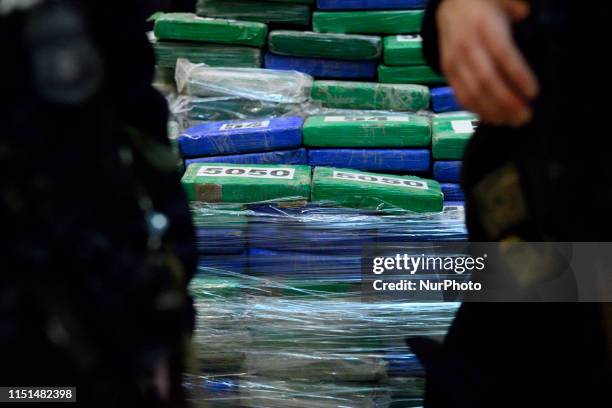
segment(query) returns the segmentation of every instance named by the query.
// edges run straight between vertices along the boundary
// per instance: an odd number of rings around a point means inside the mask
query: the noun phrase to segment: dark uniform
[[[562,0],[558,1],[532,1],[532,12],[529,18],[515,27],[515,38],[540,81],[541,94],[534,105],[535,116],[531,124],[519,129],[481,125],[466,150],[462,179],[467,198],[467,219],[470,239],[476,242],[509,240],[574,242],[579,241],[609,241],[612,236],[612,167],[609,162],[612,155],[612,146],[607,135],[609,71],[594,55],[605,55],[603,47],[596,52],[591,48],[611,37],[610,13],[604,5]],[[611,406],[610,393],[612,386],[605,332],[611,324],[603,318],[601,304],[466,303],[461,308],[444,344],[440,346],[420,340],[411,345],[428,368],[427,407],[572,406]],[[439,70],[438,42],[435,13],[442,0],[430,0],[423,29],[425,52],[428,62]]]
[[[0,1],[0,123],[0,252],[3,266],[0,276],[0,386],[77,386],[78,406],[123,407],[183,406],[181,377],[185,346],[193,325],[193,307],[186,288],[197,264],[187,204],[166,134],[168,114],[165,100],[151,86],[155,58],[145,36],[145,17],[154,10],[145,10],[139,1],[92,1],[46,0],[40,1]],[[154,385],[161,383],[159,366],[168,367],[171,402],[163,404]]]

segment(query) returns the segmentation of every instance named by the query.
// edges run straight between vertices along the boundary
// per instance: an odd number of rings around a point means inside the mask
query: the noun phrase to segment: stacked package
[[[199,199],[213,201],[192,204],[201,256],[200,271],[191,285],[199,316],[194,338],[196,363],[185,381],[196,407],[409,407],[421,405],[424,390],[423,369],[404,342],[410,336],[443,337],[457,308],[457,303],[444,303],[443,295],[434,303],[422,303],[417,295],[409,301],[388,300],[375,302],[363,301],[361,294],[361,250],[366,245],[378,242],[408,243],[417,241],[466,239],[462,206],[446,206],[444,211],[429,210],[423,213],[374,209],[371,204],[357,198],[366,194],[379,203],[392,201],[394,195],[379,188],[371,174],[362,173],[365,183],[349,178],[346,184],[335,185],[329,169],[316,169],[310,185],[303,166],[209,165],[196,164],[189,167],[184,183],[189,194],[201,186]],[[406,178],[408,195],[422,204],[429,200],[414,188],[429,181]],[[262,183],[243,183],[246,178],[261,179]],[[248,199],[264,201],[248,204]],[[340,189],[341,194],[334,194],[333,188]],[[351,202],[337,202],[352,197]]]
[[[184,13],[167,13],[156,17],[154,33],[156,38],[153,44],[156,52],[158,67],[174,69],[177,59],[184,58],[194,63],[203,63],[215,67],[241,67],[252,68],[261,67],[262,61],[262,55],[261,48],[265,45],[268,29],[266,25],[262,23],[198,17],[194,14]]]
[[[179,95],[172,105],[172,110],[184,129],[203,122],[267,118],[301,115],[310,99],[313,81],[311,76],[293,71],[283,71],[252,68],[219,68],[198,64],[194,64],[179,58],[176,68],[176,82]]]
[[[459,184],[462,161],[467,144],[473,135],[478,125],[478,117],[471,113],[461,111],[439,114],[434,116],[432,123],[433,132],[432,137],[432,152],[434,160],[434,178],[439,181],[446,197],[450,200],[459,200],[464,201],[464,195]]]

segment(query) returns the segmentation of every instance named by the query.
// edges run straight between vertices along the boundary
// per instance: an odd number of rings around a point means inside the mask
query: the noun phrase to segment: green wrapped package
[[[384,39],[384,64],[391,66],[406,66],[425,65],[426,63],[423,53],[422,44],[422,38],[418,35],[400,35],[396,36],[389,36]]]
[[[375,110],[402,111],[417,111],[428,108],[430,100],[430,93],[427,87],[418,85],[388,84],[341,81],[315,81],[312,91],[313,100],[321,102],[324,107],[340,109]]]
[[[399,115],[383,116],[379,115],[372,116],[358,115],[346,116],[314,116],[307,119],[303,128],[304,145],[315,147],[418,147],[429,146],[431,142],[431,130],[428,118],[415,115]]]
[[[443,208],[443,194],[437,181],[408,176],[400,176],[370,173],[347,169],[340,169],[324,167],[317,167],[314,172],[312,188],[312,202],[328,202],[347,207],[382,210],[401,209],[420,213],[427,212],[441,212]]]
[[[291,25],[310,26],[311,11],[309,6],[305,4],[258,1],[256,0],[198,0],[197,9],[197,14],[201,16],[228,18],[239,20],[252,21],[264,23],[291,24]]]
[[[188,13],[168,13],[162,15],[156,19],[154,33],[157,38],[163,40],[169,40],[192,41],[216,43],[248,45],[262,48],[265,44],[267,35],[267,26],[262,23],[198,17],[194,14]]]
[[[181,180],[190,201],[217,203],[221,202],[230,203],[252,203],[275,200],[307,200],[310,196],[311,171],[309,166],[263,165],[206,164],[191,164]]]
[[[379,81],[383,83],[414,84],[439,84],[446,83],[446,79],[437,73],[430,67],[425,65],[417,66],[388,66],[380,64],[378,70]]]
[[[268,46],[270,51],[276,54],[302,57],[325,58],[348,60],[374,60],[379,59],[382,53],[382,41],[380,37],[374,36],[335,34],[279,30],[270,32]]]
[[[157,59],[157,66],[165,68],[175,68],[177,59],[182,58],[186,59],[193,63],[203,63],[209,66],[216,67],[260,68],[263,62],[261,49],[251,47],[205,44],[165,41],[155,41],[153,45]]]
[[[397,11],[355,11],[333,12],[315,12],[313,15],[313,29],[317,32],[346,33],[344,34],[407,34],[420,32],[424,13],[422,10],[399,10]]]
[[[437,115],[433,120],[432,151],[434,159],[439,160],[462,160],[467,144],[472,137],[478,125],[478,117],[472,113],[466,112],[458,112],[454,113]]]

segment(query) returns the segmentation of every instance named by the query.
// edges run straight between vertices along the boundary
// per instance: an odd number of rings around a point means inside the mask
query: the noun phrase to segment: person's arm
[[[535,76],[516,45],[512,36],[512,23],[526,18],[529,14],[529,3],[521,0],[435,0],[430,2],[426,15],[423,28],[425,55],[429,63],[435,68],[439,68],[448,80],[462,106],[478,114],[483,122],[498,125],[522,126],[531,120],[532,114],[530,103],[538,94],[538,84]]]

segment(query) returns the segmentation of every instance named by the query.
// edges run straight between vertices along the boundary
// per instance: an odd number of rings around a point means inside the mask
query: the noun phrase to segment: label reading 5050
[[[289,168],[272,168],[246,167],[217,166],[213,167],[204,167],[199,169],[197,176],[202,177],[241,177],[256,178],[279,179],[293,179],[295,174],[295,169]]]
[[[429,188],[427,183],[416,180],[409,180],[391,177],[385,177],[346,172],[334,171],[333,178],[336,179],[360,181],[365,183],[369,183],[408,188],[424,190],[428,190]]]

